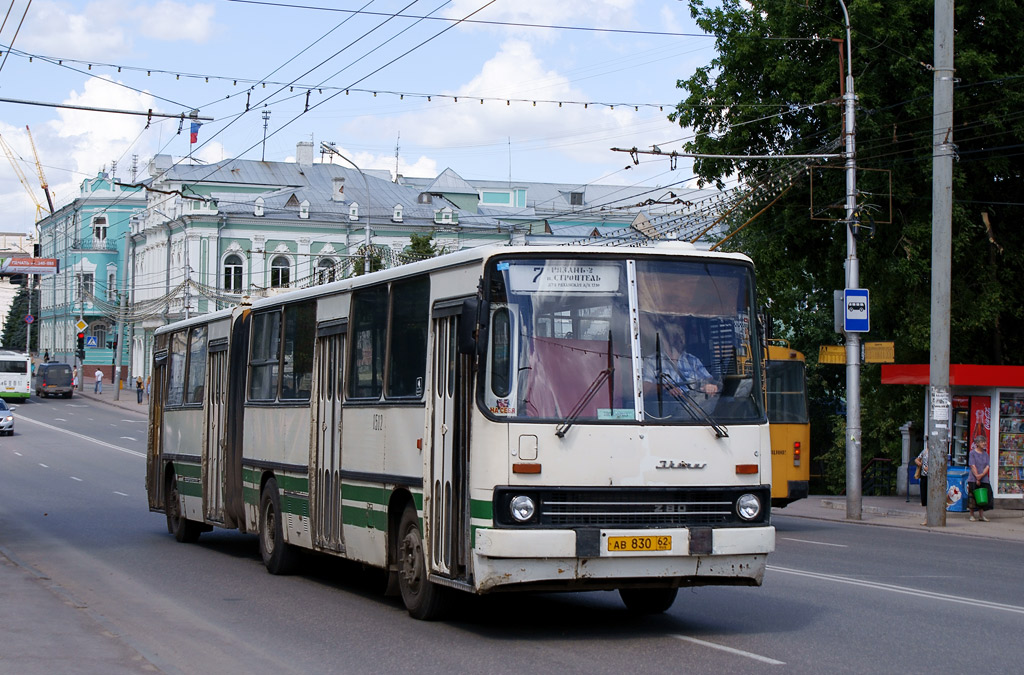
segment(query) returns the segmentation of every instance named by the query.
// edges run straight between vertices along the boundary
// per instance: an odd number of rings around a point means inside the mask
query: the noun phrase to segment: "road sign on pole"
[[[869,332],[869,304],[868,289],[847,288],[844,292],[844,331],[848,333],[863,332]]]

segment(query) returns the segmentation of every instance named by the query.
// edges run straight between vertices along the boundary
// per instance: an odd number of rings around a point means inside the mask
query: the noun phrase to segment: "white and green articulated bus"
[[[763,346],[757,329],[754,267],[744,255],[700,251],[683,243],[667,242],[647,247],[495,246],[475,249],[260,300],[163,327],[155,335],[147,478],[149,508],[166,514],[169,529],[179,541],[192,541],[215,526],[256,534],[264,563],[272,574],[294,571],[302,548],[384,569],[414,618],[436,618],[453,592],[616,589],[629,609],[654,613],[670,607],[680,586],[760,585],[776,534],[770,522],[771,456],[763,386]]]

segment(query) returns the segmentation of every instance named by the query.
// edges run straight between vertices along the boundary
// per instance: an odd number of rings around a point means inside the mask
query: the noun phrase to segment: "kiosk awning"
[[[949,378],[951,386],[1008,387],[1024,387],[1024,366],[997,366],[966,364],[950,364]],[[881,384],[902,384],[929,385],[930,368],[929,364],[882,364],[881,369]]]

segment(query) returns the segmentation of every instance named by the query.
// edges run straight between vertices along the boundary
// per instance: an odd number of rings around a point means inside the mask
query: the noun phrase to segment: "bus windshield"
[[[805,367],[802,361],[769,360],[767,364],[767,392],[769,423],[807,424],[809,420],[805,386]]]
[[[493,261],[489,269],[490,343],[482,386],[487,411],[496,417],[528,421],[588,422],[620,420],[675,424],[755,423],[764,419],[756,360],[752,275],[749,267],[727,261],[649,259],[627,260],[606,259],[582,261],[566,258],[554,260],[516,259]]]

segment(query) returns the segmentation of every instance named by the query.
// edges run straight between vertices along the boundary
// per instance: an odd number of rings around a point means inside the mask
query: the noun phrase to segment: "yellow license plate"
[[[607,551],[612,552],[634,552],[657,551],[667,551],[672,549],[672,536],[617,536],[615,537],[608,537]]]

